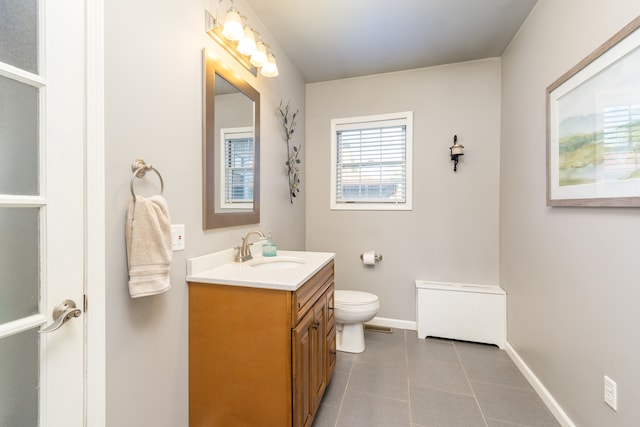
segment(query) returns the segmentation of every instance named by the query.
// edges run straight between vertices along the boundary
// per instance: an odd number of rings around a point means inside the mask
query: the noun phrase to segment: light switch
[[[185,224],[171,224],[172,244],[172,251],[180,251],[185,249]]]

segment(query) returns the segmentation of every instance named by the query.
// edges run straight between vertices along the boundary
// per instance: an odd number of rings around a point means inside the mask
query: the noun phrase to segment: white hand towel
[[[157,294],[167,291],[170,287],[170,267],[172,255],[170,220],[167,203],[163,197],[158,195],[147,198],[137,195],[135,201],[131,200],[127,212],[125,236],[126,241],[129,271],[129,291],[132,298]]]

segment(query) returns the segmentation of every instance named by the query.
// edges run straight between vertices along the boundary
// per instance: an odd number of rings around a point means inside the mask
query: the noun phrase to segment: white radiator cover
[[[416,280],[416,314],[418,337],[423,338],[429,336],[493,344],[501,348],[505,348],[506,340],[506,293],[500,286],[469,284]]]

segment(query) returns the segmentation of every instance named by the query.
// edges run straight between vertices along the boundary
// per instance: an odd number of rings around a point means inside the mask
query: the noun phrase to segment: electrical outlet
[[[172,251],[180,251],[185,249],[185,224],[171,224],[172,246]]]
[[[604,378],[604,401],[612,408],[617,411],[617,385],[612,379],[605,375]]]

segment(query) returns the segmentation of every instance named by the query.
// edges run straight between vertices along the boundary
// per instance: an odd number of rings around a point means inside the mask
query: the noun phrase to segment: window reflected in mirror
[[[221,185],[219,189],[220,199],[220,210],[231,209],[246,209],[251,210],[253,206],[254,168],[254,134],[253,127],[240,127],[236,128],[220,128],[220,149],[220,159],[222,163],[220,169],[223,176],[220,181]]]

